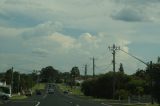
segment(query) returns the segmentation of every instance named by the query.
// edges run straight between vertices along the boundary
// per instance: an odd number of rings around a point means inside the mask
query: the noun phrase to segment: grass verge
[[[27,96],[23,95],[14,95],[16,96],[12,96],[11,99],[12,100],[22,100],[27,98]]]
[[[40,84],[36,84],[32,89],[33,94],[34,93],[36,89],[37,90],[44,90],[45,88],[45,83],[38,83]]]
[[[45,83],[38,83],[40,84],[36,84],[32,89],[32,93],[34,93],[36,89],[37,90],[44,90],[45,88]],[[9,99],[14,100],[22,100],[27,98],[27,96],[23,95],[14,95]]]
[[[70,93],[70,94],[79,96],[83,96],[83,92],[82,94],[80,87],[77,87],[75,86],[71,88],[71,87],[64,84],[58,84],[58,86],[62,92],[65,91],[69,91]]]

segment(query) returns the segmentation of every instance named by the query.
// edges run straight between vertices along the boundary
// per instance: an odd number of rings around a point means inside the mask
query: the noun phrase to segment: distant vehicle
[[[53,94],[54,93],[54,89],[53,88],[49,88],[47,91],[48,94]]]
[[[64,94],[68,94],[70,92],[68,91],[63,91]]]
[[[25,93],[26,96],[32,96],[32,90],[28,89],[30,90],[26,90]]]
[[[36,95],[42,95],[42,94],[41,90],[36,90]]]
[[[0,98],[4,100],[8,100],[11,96],[11,87],[9,86],[0,86]]]
[[[53,83],[48,83],[47,86],[48,90],[50,88],[54,88],[55,86],[55,84]]]

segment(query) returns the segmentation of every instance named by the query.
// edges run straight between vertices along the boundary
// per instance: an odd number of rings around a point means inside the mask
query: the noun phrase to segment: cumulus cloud
[[[61,23],[57,22],[53,22],[50,21],[43,23],[36,26],[37,27],[30,28],[25,31],[22,33],[22,37],[25,39],[28,39],[34,37],[38,37],[51,35],[53,33],[57,31],[60,31],[62,26]]]
[[[69,49],[80,46],[78,44],[78,43],[75,38],[65,35],[64,35],[60,33],[56,32],[54,33],[50,36],[47,38],[61,45],[62,49],[66,49],[65,48]]]
[[[114,15],[113,13],[111,17],[116,20],[120,20],[128,22],[137,22],[146,21],[147,19],[145,15],[141,12],[132,8],[124,8],[119,11],[114,13]]]
[[[72,0],[68,1],[64,0],[40,0],[36,1],[30,0],[0,0],[0,33],[0,49],[1,49],[0,53],[10,52],[10,60],[6,54],[0,56],[6,61],[1,61],[0,64],[5,64],[11,62],[15,63],[17,65],[21,65],[18,63],[24,63],[20,66],[27,68],[29,66],[35,68],[40,66],[51,65],[58,66],[61,68],[66,69],[66,71],[70,70],[72,66],[77,65],[81,65],[87,63],[92,63],[88,58],[95,56],[97,59],[96,64],[101,65],[107,65],[111,63],[112,59],[112,53],[108,50],[108,46],[112,46],[114,42],[118,46],[119,46],[124,50],[128,52],[132,49],[130,45],[134,46],[133,43],[135,43],[138,45],[142,43],[144,44],[153,43],[159,44],[159,32],[160,24],[158,23],[160,18],[159,9],[160,11],[159,0],[91,0],[84,1],[80,0]],[[135,70],[136,65],[136,61],[131,61],[129,57],[123,53],[117,52],[116,57],[118,68],[119,62],[123,61],[126,65],[128,73],[133,73],[129,70]],[[17,58],[16,62],[13,53],[20,55],[24,54],[20,57]],[[141,50],[135,49],[136,53],[139,53]],[[141,51],[144,57],[144,51]],[[29,59],[26,64],[26,59]],[[144,45],[143,48],[147,48]],[[21,57],[23,57],[27,57],[22,59]],[[160,52],[155,52],[158,54]],[[22,60],[17,60],[19,58]]]
[[[47,50],[40,48],[36,48],[32,50],[32,53],[36,55],[41,56],[43,57],[48,55],[49,52]]]

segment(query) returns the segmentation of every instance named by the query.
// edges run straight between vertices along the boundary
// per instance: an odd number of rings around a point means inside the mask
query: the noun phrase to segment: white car
[[[6,86],[0,86],[0,98],[4,100],[8,100],[11,96],[11,88]]]
[[[54,89],[50,88],[47,90],[48,95],[49,94],[53,94],[54,93]]]

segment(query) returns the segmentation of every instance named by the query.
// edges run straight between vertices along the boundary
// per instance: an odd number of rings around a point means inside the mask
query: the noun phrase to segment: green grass
[[[148,106],[160,106],[160,105],[156,104],[152,104],[154,105],[150,104],[145,105]]]
[[[69,92],[73,95],[83,96],[83,94],[80,89],[81,88],[74,87],[76,86],[72,87],[72,90],[70,86],[67,86],[63,84],[58,84],[58,86],[62,92],[65,91],[71,91]]]
[[[70,86],[66,86],[65,84],[58,84],[58,88],[59,87],[61,92],[66,91],[70,90],[68,91],[73,92],[70,94],[75,95],[76,95],[85,99],[92,99],[93,101],[102,102],[107,102],[107,103],[112,105],[115,106],[160,106],[160,105],[156,104],[152,105],[153,104],[131,104],[133,103],[129,104],[128,104],[126,100],[126,103],[119,103],[119,101],[117,100],[112,100],[102,99],[94,98],[89,96],[85,96],[81,91],[79,88],[73,87],[72,90]]]
[[[45,88],[45,83],[38,83],[40,84],[36,84],[32,89],[32,92],[35,92],[35,90],[44,90]]]
[[[11,99],[12,100],[19,100],[26,99],[28,97],[24,95],[14,95],[16,96],[12,96]]]
[[[44,90],[45,88],[45,83],[38,83],[40,84],[36,84],[32,89],[33,94],[37,88],[39,90]],[[11,100],[19,100],[26,99],[28,97],[24,95],[15,95],[11,97]]]

